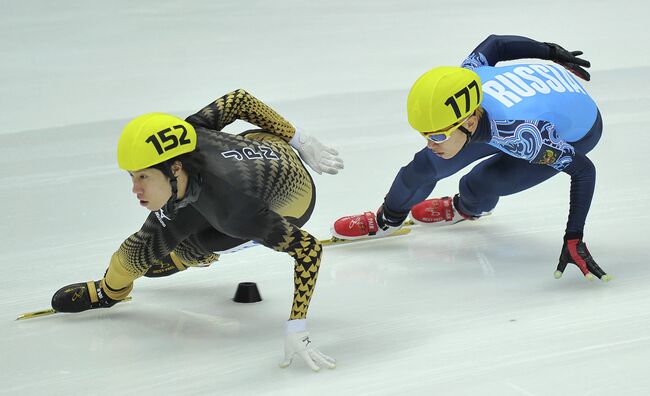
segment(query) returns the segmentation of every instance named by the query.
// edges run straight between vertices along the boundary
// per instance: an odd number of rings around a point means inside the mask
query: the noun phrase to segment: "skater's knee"
[[[152,278],[157,277],[163,277],[171,275],[187,269],[189,267],[173,252],[167,256],[160,260],[156,260],[151,266],[144,274],[144,276]]]
[[[459,211],[469,216],[480,216],[493,210],[496,206],[499,200],[499,196],[485,196],[487,195],[480,196],[462,189],[461,188],[456,204]]]
[[[459,190],[458,209],[465,214],[472,216],[479,216],[484,213],[491,212],[496,206],[499,200],[499,196],[490,192],[489,190],[475,186],[471,182],[470,184],[464,176],[460,181]]]
[[[498,197],[494,198],[477,200],[466,200],[462,194],[459,195],[457,206],[457,210],[463,214],[467,216],[475,217],[479,217],[487,213],[491,212],[496,206],[498,201]]]
[[[187,249],[178,248],[170,254],[179,270],[183,270],[189,267],[206,267],[210,265],[214,262],[218,261],[219,257],[218,253],[200,254]]]

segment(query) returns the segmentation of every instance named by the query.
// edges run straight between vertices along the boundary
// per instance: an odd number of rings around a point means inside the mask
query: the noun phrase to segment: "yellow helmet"
[[[423,74],[413,85],[408,96],[407,105],[408,121],[413,128],[422,133],[441,130],[457,123],[470,116],[475,109],[479,107],[482,100],[481,82],[479,76],[473,71],[459,67],[437,67]]]
[[[118,164],[120,168],[129,171],[141,170],[163,162],[175,157],[195,150],[197,138],[194,127],[182,119],[163,113],[149,113],[137,117],[128,123],[123,130],[118,143]]]

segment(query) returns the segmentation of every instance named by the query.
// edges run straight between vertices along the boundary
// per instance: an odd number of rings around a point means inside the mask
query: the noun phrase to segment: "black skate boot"
[[[109,298],[103,291],[100,286],[100,281],[88,281],[90,282],[72,284],[59,289],[54,295],[51,302],[52,308],[58,312],[75,313],[97,308],[108,308],[120,301]]]

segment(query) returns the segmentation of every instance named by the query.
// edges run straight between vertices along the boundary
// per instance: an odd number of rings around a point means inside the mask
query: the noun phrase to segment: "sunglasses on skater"
[[[449,127],[445,129],[436,131],[426,132],[421,132],[421,135],[427,139],[432,141],[436,143],[441,143],[449,139],[450,139],[451,135],[455,130],[460,129],[466,134],[469,133],[462,125],[463,123],[467,121],[468,117],[453,124]]]

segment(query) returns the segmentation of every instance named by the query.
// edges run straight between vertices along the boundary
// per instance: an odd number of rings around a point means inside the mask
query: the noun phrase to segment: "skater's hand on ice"
[[[296,132],[293,138],[290,142],[291,146],[295,148],[303,161],[319,174],[325,173],[332,174],[337,174],[339,170],[344,168],[343,160],[338,155],[338,151],[332,148],[326,146],[321,143],[315,138],[308,135],[298,128],[296,128]]]
[[[557,280],[562,276],[567,264],[571,263],[577,265],[587,280],[593,280],[594,276],[600,279],[604,282],[611,280],[611,276],[605,273],[598,265],[592,257],[587,248],[586,244],[580,239],[569,239],[564,242],[558,265],[554,275]]]
[[[296,354],[314,371],[319,371],[321,366],[333,369],[336,367],[336,361],[332,358],[322,353],[312,345],[309,338],[309,334],[306,330],[306,319],[299,319],[297,320],[291,320],[287,322],[287,330],[284,348],[285,356],[283,361],[279,363],[279,367],[284,368],[288,367],[292,362]]]
[[[581,51],[568,51],[559,45],[552,43],[545,43],[551,48],[550,57],[549,59],[561,65],[580,78],[587,81],[590,81],[590,75],[584,68],[590,68],[590,62],[584,59],[577,57],[584,53]]]
[[[336,368],[336,361],[332,358],[324,354],[312,346],[309,337],[309,333],[305,331],[303,332],[286,334],[285,343],[285,357],[283,361],[279,363],[279,367],[284,368],[288,367],[292,362],[294,357],[297,355],[314,371],[319,371],[321,366],[331,369]]]

